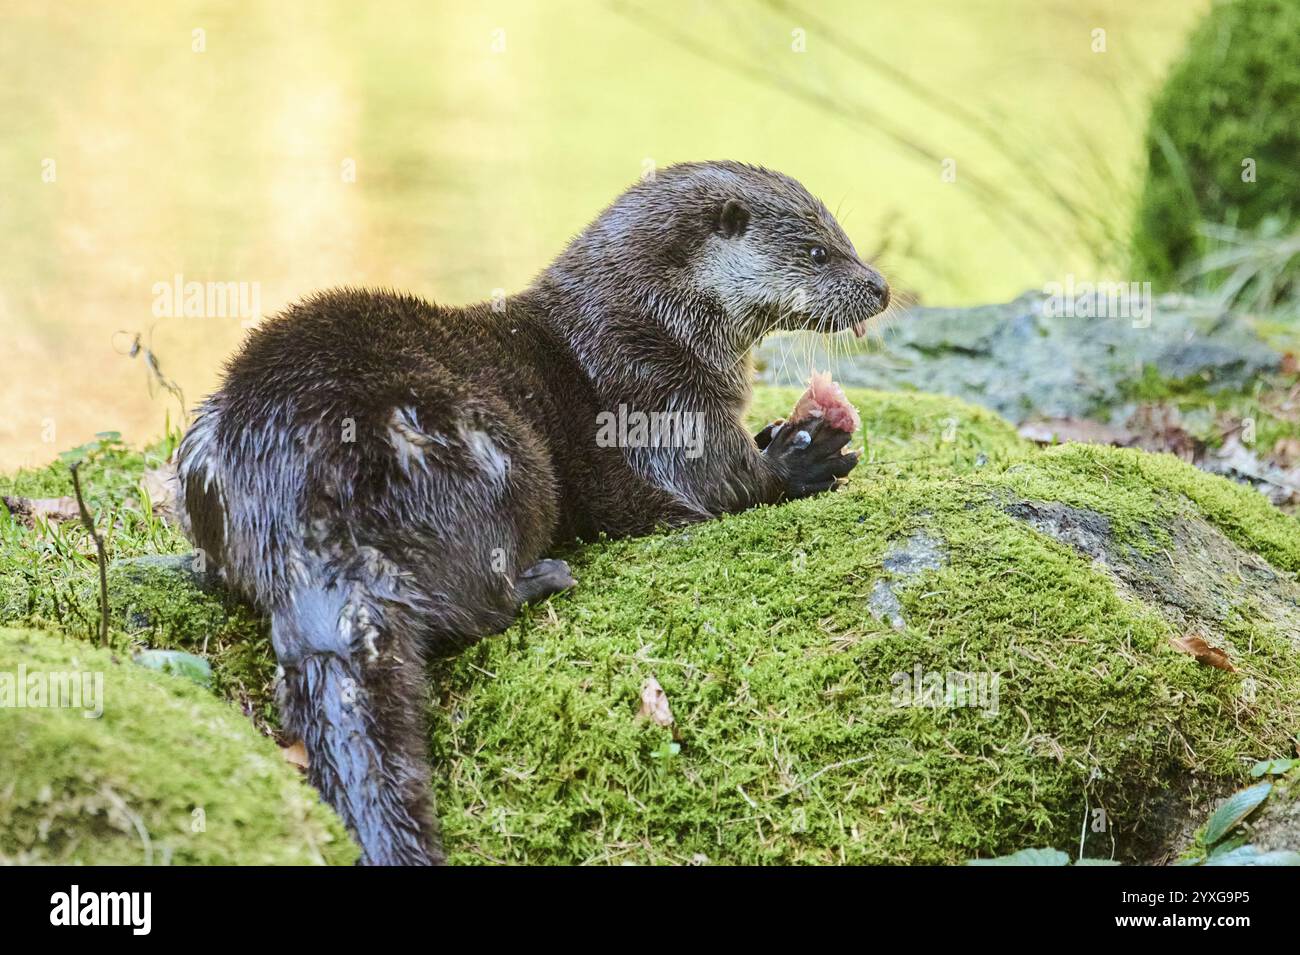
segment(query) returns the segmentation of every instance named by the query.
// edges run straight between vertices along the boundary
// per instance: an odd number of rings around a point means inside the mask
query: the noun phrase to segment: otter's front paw
[[[833,489],[838,479],[847,475],[858,462],[858,453],[842,451],[852,437],[852,433],[831,427],[822,417],[812,417],[796,422],[774,422],[756,436],[756,441],[785,482],[787,498],[801,498]]]

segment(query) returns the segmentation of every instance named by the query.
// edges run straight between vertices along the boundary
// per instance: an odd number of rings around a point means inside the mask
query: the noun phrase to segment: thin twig
[[[129,357],[134,358],[142,354],[147,367],[152,376],[151,382],[169,392],[179,403],[182,416],[188,419],[188,413],[183,393],[178,384],[163,373],[160,363],[151,347],[145,344],[141,333],[135,333],[128,351],[124,353]],[[123,331],[118,331],[119,335],[130,334]]]
[[[857,764],[873,758],[875,754],[869,754],[830,764],[815,772],[804,780],[783,790],[772,798],[781,798],[805,787],[825,773]]]
[[[94,520],[84,500],[80,484],[78,471],[81,461],[70,465],[76,498],[82,523],[90,534],[95,544],[100,581],[100,645],[106,647],[108,643],[108,611],[107,564],[105,545],[102,538],[96,530]]]

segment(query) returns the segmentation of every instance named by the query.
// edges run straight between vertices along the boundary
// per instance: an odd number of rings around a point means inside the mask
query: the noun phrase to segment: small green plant
[[[1262,313],[1288,303],[1296,309],[1297,287],[1300,282],[1300,230],[1289,230],[1279,217],[1268,217],[1255,230],[1246,230],[1224,225],[1202,224],[1199,230],[1208,242],[1207,251],[1179,274],[1184,286],[1212,295],[1223,307]]]
[[[126,451],[120,432],[114,431],[97,432],[94,440],[59,453],[59,457],[67,466],[72,467],[118,453],[122,453]]]
[[[1264,851],[1249,842],[1249,834],[1240,830],[1241,825],[1264,804],[1275,789],[1272,780],[1254,784],[1233,794],[1223,801],[1211,815],[1191,848],[1177,864],[1185,865],[1226,866],[1246,865],[1257,866],[1300,866],[1300,852],[1288,849]],[[1275,759],[1259,762],[1252,768],[1251,775],[1256,778],[1266,775],[1280,775],[1300,765],[1300,759]]]

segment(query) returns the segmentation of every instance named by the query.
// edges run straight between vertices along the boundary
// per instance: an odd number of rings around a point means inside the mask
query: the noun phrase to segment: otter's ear
[[[726,237],[733,238],[742,234],[747,226],[750,216],[749,211],[740,200],[732,198],[727,200],[722,207],[719,214],[717,228]]]

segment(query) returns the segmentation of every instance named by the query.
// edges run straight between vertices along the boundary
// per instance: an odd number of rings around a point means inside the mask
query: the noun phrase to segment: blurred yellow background
[[[838,215],[861,252],[875,254],[894,284],[927,305],[1002,300],[1065,274],[1115,275],[1141,170],[1140,148],[1149,98],[1207,3],[1199,0],[924,0],[861,2],[579,0],[474,3],[58,3],[5,0],[0,16],[0,229],[0,312],[11,348],[1,386],[0,467],[37,464],[105,429],[138,443],[156,438],[181,411],[127,347],[138,333],[193,407],[247,331],[238,317],[155,317],[155,284],[175,281],[255,283],[264,315],[317,288],[341,284],[392,286],[454,304],[524,286],[592,216],[648,167],[688,159],[731,158],[768,165],[798,177]]]

